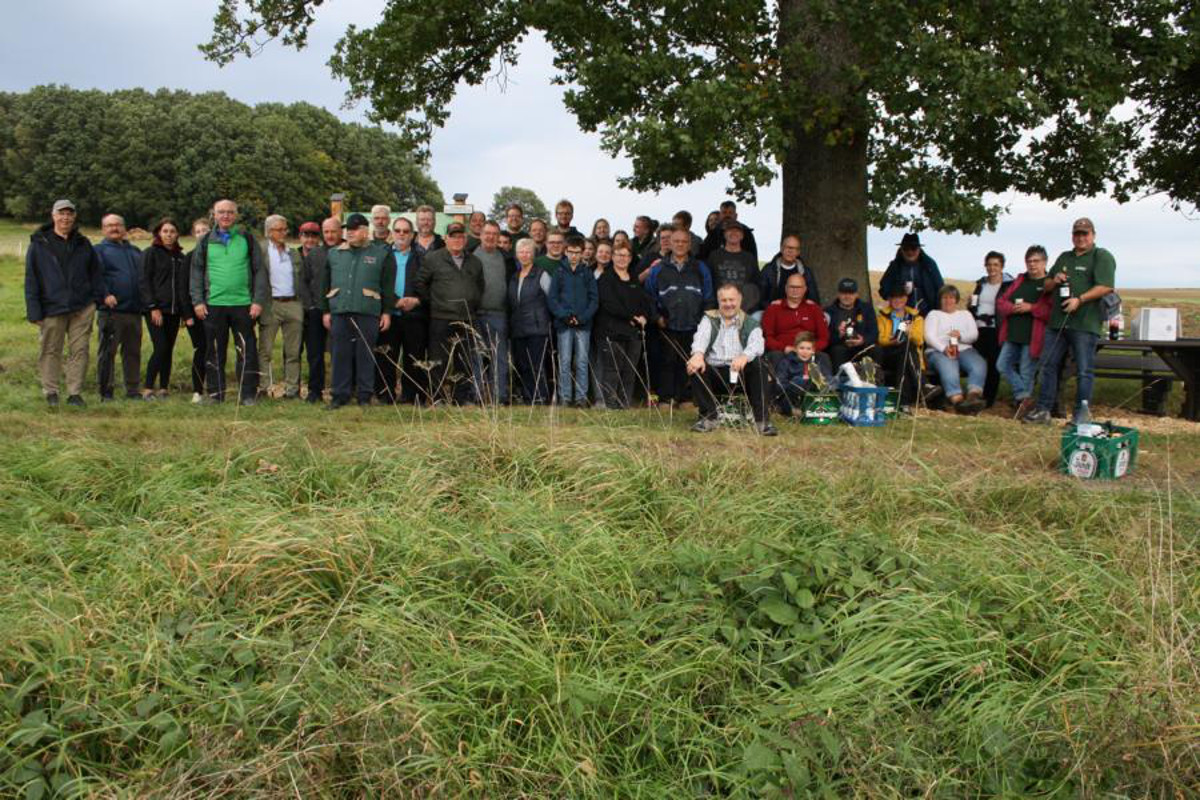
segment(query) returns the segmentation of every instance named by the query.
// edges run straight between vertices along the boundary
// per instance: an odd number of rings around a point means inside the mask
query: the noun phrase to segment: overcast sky
[[[271,44],[261,55],[221,69],[205,61],[195,47],[207,39],[218,0],[176,0],[166,3],[143,0],[62,0],[54,3],[11,3],[0,31],[0,90],[19,91],[50,83],[107,90],[138,87],[219,90],[246,103],[308,101],[348,119],[363,120],[364,108],[342,109],[345,87],[330,76],[326,61],[348,22],[368,25],[386,0],[338,0],[321,8],[306,50],[298,52]],[[616,179],[629,171],[627,163],[600,152],[598,136],[581,133],[561,102],[562,89],[549,84],[553,69],[549,48],[539,39],[528,41],[503,93],[496,85],[464,89],[452,105],[449,123],[433,139],[431,171],[446,197],[464,191],[477,206],[488,208],[494,193],[502,184],[533,188],[548,206],[563,195],[575,201],[577,226],[587,231],[596,217],[606,216],[616,228],[629,228],[638,212],[667,220],[676,209],[687,208],[701,221],[723,198],[727,180],[719,174],[689,186],[642,194],[618,189]],[[995,249],[1005,253],[1016,269],[1028,244],[1042,243],[1052,254],[1068,247],[1071,220],[1088,215],[1097,223],[1098,243],[1114,252],[1118,265],[1118,287],[1200,286],[1200,221],[1172,211],[1160,197],[1121,206],[1106,198],[1076,202],[1065,208],[1014,193],[996,199],[1010,209],[995,232],[976,237],[923,232],[926,247],[948,277],[973,278],[982,274],[983,253]],[[761,190],[756,207],[741,207],[741,219],[756,229],[763,250],[778,236],[781,220],[779,181]],[[892,257],[901,231],[869,232],[870,268],[881,269]]]

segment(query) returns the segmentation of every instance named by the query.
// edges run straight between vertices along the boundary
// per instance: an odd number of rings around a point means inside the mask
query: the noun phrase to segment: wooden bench
[[[1141,380],[1141,413],[1163,416],[1167,413],[1166,401],[1174,380],[1178,377],[1173,369],[1148,344],[1137,342],[1103,340],[1098,343],[1094,369],[1095,378]],[[1071,376],[1074,372],[1073,361],[1064,374]]]

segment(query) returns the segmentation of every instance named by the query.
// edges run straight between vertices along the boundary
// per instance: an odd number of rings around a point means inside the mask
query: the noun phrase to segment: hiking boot
[[[691,432],[706,433],[714,431],[719,427],[719,422],[714,419],[700,418],[695,422],[691,428]]]
[[[1024,423],[1045,425],[1050,423],[1052,418],[1050,411],[1046,409],[1036,408],[1023,418]]]
[[[67,398],[66,405],[82,408],[86,407],[86,404],[81,395],[72,395]]]
[[[1022,422],[1036,406],[1036,401],[1031,397],[1027,397],[1020,401],[1015,414],[1015,419]]]
[[[956,410],[958,413],[966,415],[977,415],[984,409],[984,401],[980,392],[968,392],[965,398],[957,405]]]
[[[56,393],[50,393],[45,396],[45,399],[49,407],[57,407],[59,403],[59,395]]]
[[[240,399],[239,405],[248,407],[257,405],[257,399],[253,396],[247,396]]]

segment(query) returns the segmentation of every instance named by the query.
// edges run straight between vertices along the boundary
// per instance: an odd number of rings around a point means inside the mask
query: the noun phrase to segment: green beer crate
[[[1138,434],[1136,429],[1118,426],[1110,422],[1099,425],[1103,432],[1101,436],[1091,436],[1079,435],[1078,426],[1071,426],[1062,434],[1060,471],[1082,479],[1101,479],[1108,480],[1119,479],[1134,469],[1137,454]]]
[[[838,395],[834,393],[808,394],[803,399],[802,408],[803,412],[801,422],[807,425],[825,425],[834,424],[839,421],[840,399]]]
[[[899,394],[897,389],[893,388],[889,388],[884,404],[883,409],[884,418],[890,421],[897,418],[899,410]]]

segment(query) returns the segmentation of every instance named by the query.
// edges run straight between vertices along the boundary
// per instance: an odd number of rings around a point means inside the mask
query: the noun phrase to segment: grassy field
[[[782,426],[774,441],[732,430],[701,437],[686,432],[691,418],[648,412],[345,409],[337,414],[279,401],[249,409],[192,407],[181,390],[167,402],[46,411],[34,377],[36,331],[23,318],[20,262],[0,256],[0,586],[0,796],[341,797],[1187,797],[1200,783],[1200,501],[1200,426],[1177,421],[1146,424],[1136,471],[1121,482],[1081,484],[1056,472],[1059,431],[1017,425],[997,415],[971,419],[929,413],[876,430]]]

